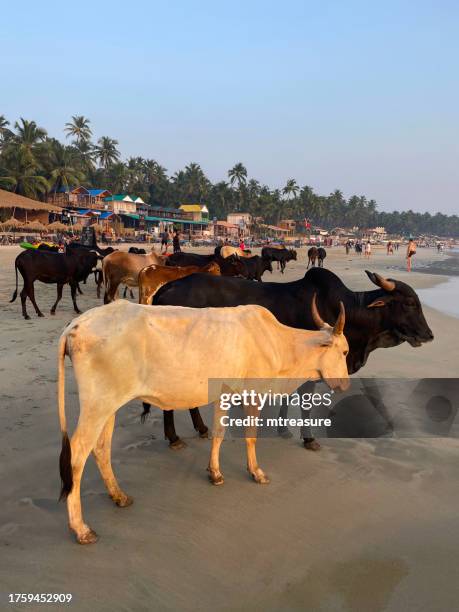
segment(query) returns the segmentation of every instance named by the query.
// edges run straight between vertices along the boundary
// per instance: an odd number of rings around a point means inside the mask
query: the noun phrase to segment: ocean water
[[[459,276],[451,276],[444,282],[432,288],[416,290],[421,302],[444,313],[452,316],[459,317]]]

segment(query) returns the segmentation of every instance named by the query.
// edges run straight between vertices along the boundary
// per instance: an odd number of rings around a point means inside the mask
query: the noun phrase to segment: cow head
[[[349,352],[349,346],[343,332],[345,323],[345,312],[343,303],[340,301],[340,311],[334,326],[331,326],[322,319],[318,311],[316,303],[316,294],[314,294],[312,302],[311,311],[314,323],[323,333],[319,346],[323,350],[319,353],[318,360],[318,370],[321,377],[332,390],[338,388],[344,391],[349,387],[349,377],[346,359]]]
[[[297,260],[297,251],[293,249],[289,249],[288,254],[288,259],[291,260]]]
[[[405,283],[391,279],[386,279],[375,273],[365,271],[372,282],[383,290],[383,294],[367,305],[367,309],[379,309],[385,329],[378,339],[378,347],[388,347],[397,345],[405,341],[414,347],[419,347],[423,343],[432,341],[434,336],[425,319],[418,296],[412,288]]]

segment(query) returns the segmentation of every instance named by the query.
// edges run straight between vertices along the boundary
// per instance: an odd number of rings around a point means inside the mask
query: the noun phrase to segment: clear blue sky
[[[282,187],[290,177],[325,194],[340,187],[347,197],[354,193],[376,199],[383,210],[412,208],[421,211],[459,212],[459,174],[458,165],[459,133],[458,111],[459,9],[458,1],[285,1],[255,0],[211,1],[84,0],[73,2],[43,0],[35,3],[5,2],[1,7],[0,68],[0,112],[13,122],[20,116],[35,120],[52,135],[63,139],[63,125],[74,113],[90,117],[96,138],[105,135],[118,139],[123,158],[133,155],[155,158],[172,173],[191,161],[199,162],[212,181],[225,179],[228,168],[240,161],[246,165],[249,175],[273,187]]]

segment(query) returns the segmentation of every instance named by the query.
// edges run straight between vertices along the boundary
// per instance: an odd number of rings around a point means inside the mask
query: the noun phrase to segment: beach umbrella
[[[24,224],[13,217],[11,217],[11,218],[4,222],[0,224],[1,227],[5,229],[20,228],[24,227]]]
[[[67,232],[71,231],[71,226],[64,224],[59,221],[55,221],[47,226],[47,229],[51,230],[62,231],[67,231]]]
[[[24,229],[34,231],[45,231],[47,230],[47,226],[46,226],[39,221],[33,221],[29,222],[24,225]]]

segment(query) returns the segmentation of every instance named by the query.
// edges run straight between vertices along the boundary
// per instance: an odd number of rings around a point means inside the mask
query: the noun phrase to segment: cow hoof
[[[172,442],[169,444],[169,448],[173,450],[180,450],[187,447],[187,444],[179,438],[174,442]]]
[[[219,472],[214,472],[210,470],[209,471],[209,479],[212,484],[216,486],[223,485],[224,481],[223,475]]]
[[[115,504],[119,507],[122,508],[128,507],[132,505],[134,500],[133,499],[133,498],[127,495],[126,494],[123,498],[114,499]]]
[[[44,317],[45,315],[42,313],[40,312],[36,314],[38,315],[36,316],[40,317]]]
[[[304,441],[304,448],[310,450],[314,451],[318,451],[322,448],[321,447],[320,443],[316,440],[311,440],[313,441]]]
[[[75,309],[75,312],[78,314],[82,314],[82,311],[78,309]]]
[[[284,429],[279,429],[277,433],[278,433],[278,435],[284,439],[289,439],[293,437],[293,435],[290,431],[290,430],[286,428]]]
[[[30,320],[30,316],[29,315],[25,315],[24,318],[26,320]]]
[[[208,430],[206,427],[206,430],[201,432],[199,432],[199,437],[203,439],[208,439],[209,437]]]
[[[55,311],[53,310],[52,310],[49,312],[51,313],[49,314],[54,316],[55,315]]]
[[[258,471],[251,473],[251,475],[255,482],[259,484],[269,484],[270,482],[269,478],[264,473],[262,470],[258,470]]]
[[[98,539],[98,535],[92,530],[90,529],[89,531],[84,534],[80,536],[77,535],[77,542],[82,545],[91,544],[96,543]]]

